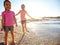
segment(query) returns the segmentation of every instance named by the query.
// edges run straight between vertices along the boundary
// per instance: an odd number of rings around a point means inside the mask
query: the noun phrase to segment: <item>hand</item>
[[[18,26],[16,23],[16,28]]]
[[[14,15],[17,16],[17,15],[18,14]]]
[[[3,28],[1,28],[1,31],[3,31]]]

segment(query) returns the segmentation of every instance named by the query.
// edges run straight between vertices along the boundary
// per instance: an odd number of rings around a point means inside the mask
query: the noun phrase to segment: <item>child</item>
[[[17,25],[16,20],[14,15],[16,14],[14,12],[10,10],[11,8],[11,2],[9,0],[5,0],[4,3],[5,12],[4,10],[2,13],[2,29],[4,29],[5,35],[4,40],[5,38],[5,45],[7,45],[7,39],[9,30],[10,32],[12,37],[12,41],[13,45],[14,45],[14,37],[13,28],[15,26],[13,26],[15,22],[17,27]]]
[[[26,13],[29,17],[33,18],[32,17],[28,15],[27,11],[25,9],[25,5],[23,3],[21,6],[22,11],[21,9],[16,15],[20,14],[21,18],[21,21],[23,33],[24,33],[24,27],[28,33],[29,32],[26,27],[26,20],[25,15]]]

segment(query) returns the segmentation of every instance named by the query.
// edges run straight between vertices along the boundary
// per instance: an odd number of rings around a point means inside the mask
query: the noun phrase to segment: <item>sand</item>
[[[56,42],[55,40],[51,39],[49,39],[43,38],[37,35],[33,32],[32,32],[30,28],[28,27],[29,32],[25,32],[25,33],[24,35],[21,29],[21,26],[17,26],[19,27],[14,27],[14,33],[15,41],[16,45],[60,45],[60,42]],[[3,38],[4,40],[4,32],[2,31],[0,31],[0,42],[4,42]],[[8,45],[9,45],[9,44],[11,41],[11,36],[9,31],[8,38]]]

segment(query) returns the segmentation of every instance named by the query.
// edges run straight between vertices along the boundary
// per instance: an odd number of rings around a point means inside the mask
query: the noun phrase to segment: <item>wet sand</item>
[[[25,32],[25,33],[24,35],[21,29],[21,26],[17,26],[19,27],[14,27],[14,33],[15,41],[16,45],[60,45],[60,42],[58,42],[55,40],[51,38],[45,38],[36,34],[33,30],[32,32],[33,29],[31,27],[27,27],[29,31],[30,32]],[[4,42],[4,32],[2,31],[0,31],[0,42]],[[8,45],[10,44],[12,39],[11,38],[10,32],[9,31],[8,38]],[[29,24],[28,23],[28,25],[29,25]],[[34,24],[34,26],[35,26],[35,25]]]
[[[57,41],[56,43],[55,40],[49,39],[48,38],[46,39],[36,35],[34,32],[30,31],[32,29],[28,28],[29,32],[25,32],[25,33],[24,35],[21,29],[21,26],[17,26],[19,27],[15,27],[14,29],[15,41],[16,45],[60,45]],[[4,34],[2,33],[5,33],[0,31],[0,36],[1,34],[0,38],[0,42],[3,40],[4,36]],[[9,44],[11,41],[11,36],[9,32],[8,39],[8,45],[9,45]],[[2,38],[2,39],[1,40],[1,38]]]

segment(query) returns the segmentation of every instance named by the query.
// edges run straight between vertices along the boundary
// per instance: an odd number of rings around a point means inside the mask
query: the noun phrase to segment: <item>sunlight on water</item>
[[[37,22],[33,22],[27,23],[27,27],[31,28],[31,31],[35,32],[36,34],[42,37],[49,38],[51,38],[55,40],[60,41],[60,24],[56,23],[58,24],[53,24],[55,23],[57,22],[53,22],[52,24],[51,20],[50,23],[46,22],[48,23]]]

